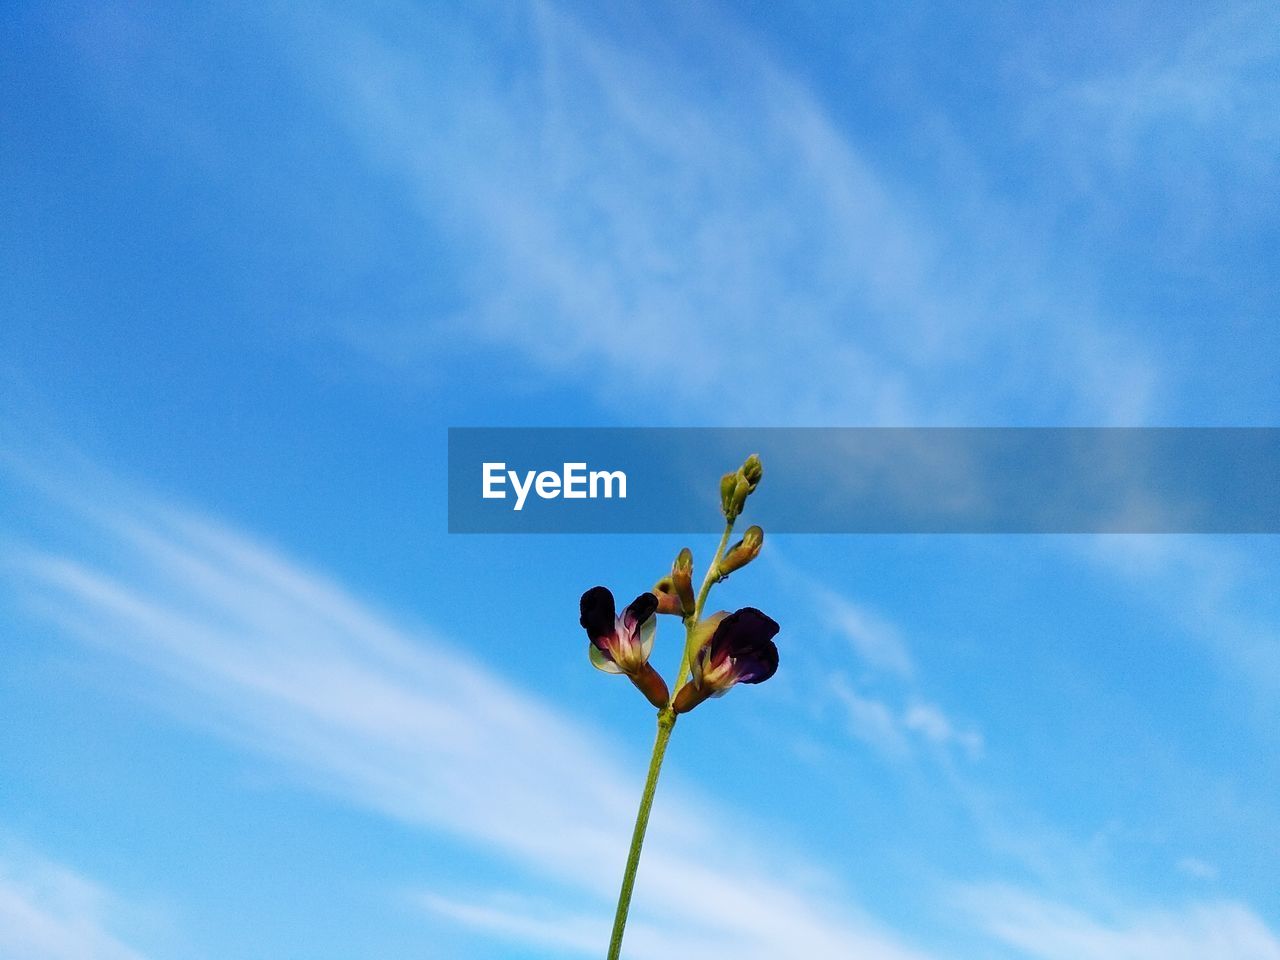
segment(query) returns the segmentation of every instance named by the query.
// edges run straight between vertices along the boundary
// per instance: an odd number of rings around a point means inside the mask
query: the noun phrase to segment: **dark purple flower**
[[[590,642],[588,649],[591,664],[606,673],[626,674],[654,705],[660,708],[666,706],[670,696],[665,683],[648,662],[654,641],[658,598],[654,593],[641,593],[619,616],[615,614],[615,602],[612,593],[604,586],[596,586],[584,593],[580,601],[580,623],[586,631]]]
[[[590,643],[589,652],[593,665],[608,673],[631,673],[647,662],[652,648],[656,625],[653,615],[658,605],[658,598],[652,593],[641,594],[619,616],[615,616],[615,602],[612,593],[604,586],[596,586],[584,593],[580,602],[580,623],[586,630]]]
[[[698,647],[691,664],[691,680],[678,692],[674,705],[677,713],[687,712],[709,697],[720,697],[737,683],[760,683],[772,677],[778,667],[778,651],[773,639],[779,631],[779,624],[755,608],[747,607],[730,614],[722,612],[707,618],[699,627],[707,636]]]

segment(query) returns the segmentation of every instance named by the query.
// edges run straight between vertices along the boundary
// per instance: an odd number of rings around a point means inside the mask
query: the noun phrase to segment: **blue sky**
[[[589,669],[575,602],[595,582],[632,594],[650,585],[682,544],[667,537],[451,537],[445,533],[445,429],[452,425],[1275,425],[1280,408],[1280,194],[1280,15],[1261,4],[905,5],[344,4],[192,6],[58,2],[9,9],[0,60],[0,249],[0,958],[9,959],[592,957],[602,952],[653,723],[627,684]],[[1280,957],[1279,547],[1273,537],[774,537],[755,566],[721,587],[718,606],[759,605],[783,625],[779,676],[702,708],[676,729],[627,938],[630,956],[910,960],[1275,960]],[[655,662],[670,674],[679,647],[670,622],[660,625]],[[705,560],[715,536],[688,543]]]

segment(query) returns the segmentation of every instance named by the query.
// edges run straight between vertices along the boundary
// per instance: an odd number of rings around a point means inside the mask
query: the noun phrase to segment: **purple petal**
[[[736,682],[759,683],[770,678],[776,671],[778,664],[778,650],[772,638],[779,632],[779,624],[757,609],[748,607],[740,609],[722,620],[711,641],[709,655],[711,661],[732,660]]]
[[[586,631],[589,638],[594,642],[598,639],[611,636],[614,632],[616,625],[615,602],[612,593],[604,586],[596,586],[584,593],[580,601],[580,624]]]
[[[655,614],[658,604],[658,598],[652,591],[640,595],[624,610],[623,617],[625,623],[630,627],[642,625]]]
[[[777,669],[780,657],[774,641],[765,639],[748,649],[741,651],[735,656],[734,667],[738,678],[738,682],[752,684],[763,682],[773,676]]]

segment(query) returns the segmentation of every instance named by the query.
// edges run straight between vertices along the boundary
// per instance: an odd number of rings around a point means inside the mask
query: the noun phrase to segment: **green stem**
[[[661,768],[676,719],[674,711],[668,706],[658,714],[658,729],[630,845],[612,931],[607,960],[619,960],[623,938],[640,858]],[[689,675],[692,638],[711,588],[717,580],[716,571],[725,551],[734,523],[731,519],[727,524],[715,554],[708,568],[697,597],[693,614],[685,619],[686,635],[685,649],[673,693],[679,690]]]
[[[657,734],[634,828],[618,902],[607,956],[607,960],[619,960],[621,948],[636,876],[658,779],[668,743],[677,717],[669,707],[659,713]]]
[[[730,520],[727,522],[716,552],[708,567],[696,599],[694,612],[691,617],[685,619],[686,633],[686,644],[678,674],[672,691],[673,697],[688,677],[691,667],[691,658],[695,651],[690,649],[695,628],[700,619],[711,588],[717,582],[716,572],[723,556],[735,522]]]

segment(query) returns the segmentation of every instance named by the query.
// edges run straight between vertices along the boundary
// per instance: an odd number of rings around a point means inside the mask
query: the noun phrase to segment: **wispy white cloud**
[[[830,632],[853,651],[866,676],[873,680],[879,692],[875,695],[861,688],[840,671],[828,686],[848,722],[849,733],[890,759],[903,761],[913,756],[917,745],[924,743],[945,750],[957,748],[973,760],[981,756],[985,742],[978,728],[957,721],[940,705],[924,695],[922,682],[908,643],[900,627],[883,614],[837,590],[799,568],[774,548],[770,555],[770,565],[786,583],[812,600],[816,629]],[[822,657],[829,670],[829,655]],[[841,664],[848,661],[843,657],[836,657]]]
[[[1219,161],[1262,161],[1266,143],[1280,131],[1280,119],[1267,107],[1280,85],[1270,67],[1280,49],[1280,17],[1272,4],[1247,0],[1204,9],[1199,17],[1191,18],[1180,41],[1140,51],[1138,63],[1123,64],[1118,70],[1074,83],[1066,92],[1076,106],[1094,110],[1111,125],[1111,158],[1131,163],[1138,148],[1152,145],[1148,136],[1162,124],[1213,135],[1232,133],[1230,152],[1215,155]]]
[[[897,709],[884,700],[858,691],[838,676],[832,684],[834,696],[845,712],[851,733],[858,739],[873,747],[889,759],[904,760],[912,756],[917,743],[923,742],[939,748],[958,748],[972,759],[980,758],[983,748],[983,736],[975,729],[959,727],[935,704],[917,700]]]
[[[7,557],[23,576],[37,609],[88,643],[136,662],[178,714],[260,752],[279,758],[319,787],[396,818],[450,833],[571,891],[574,905],[590,908],[570,931],[594,927],[597,945],[607,936],[609,907],[638,785],[611,761],[612,745],[586,731],[583,725],[496,677],[456,648],[425,631],[408,631],[349,595],[338,584],[217,523],[145,500],[123,498],[107,513],[85,516],[113,559],[100,563],[36,550],[14,551]],[[750,849],[738,841],[732,813],[703,799],[669,789],[654,823],[643,875],[663,880],[639,885],[635,913],[639,932],[659,916],[662,928],[698,945],[698,956],[772,957],[796,951],[812,957],[845,957],[851,951],[874,960],[905,960],[924,956],[847,903],[833,879],[790,885],[779,877],[816,877],[815,869],[782,852]],[[481,899],[465,910],[451,890],[452,915],[478,925],[501,926]],[[505,930],[537,937],[540,928],[518,914]]]
[[[7,849],[0,853],[0,956],[17,960],[144,960],[143,954],[123,942],[110,932],[111,918],[119,904],[108,891],[66,867],[35,856]]]
[[[1212,863],[1196,857],[1184,857],[1177,861],[1177,869],[1186,875],[1197,879],[1210,881],[1217,880],[1220,874],[1219,868]]]
[[[1145,33],[1085,76],[1040,78],[1050,92],[1028,110],[1028,127],[1043,136],[1077,196],[1096,208],[1116,204],[1104,221],[1107,230],[1115,229],[1114,215],[1134,207],[1134,194],[1160,196],[1158,240],[1188,260],[1189,244],[1266,224],[1278,209],[1274,192],[1266,189],[1277,171],[1276,145],[1280,140],[1280,118],[1272,107],[1280,92],[1274,64],[1280,49],[1280,18],[1273,3],[1246,1],[1202,6],[1180,22],[1175,38],[1155,40]]]
[[[1019,244],[977,242],[994,231],[978,222],[962,237],[928,218],[923,205],[877,168],[817,94],[734,23],[681,19],[682,42],[696,50],[700,71],[692,73],[665,48],[584,23],[552,3],[538,3],[488,19],[402,8],[392,27],[348,10],[281,24],[280,35],[303,76],[375,168],[394,178],[430,222],[450,232],[466,297],[465,315],[385,324],[358,317],[347,330],[352,343],[398,366],[428,365],[446,344],[460,338],[516,353],[552,376],[599,388],[605,405],[620,405],[613,385],[625,376],[628,398],[637,391],[751,422],[968,422],[993,416],[993,403],[1016,382],[1035,384],[1015,412],[1028,414],[1028,395],[1043,401],[1042,418],[1070,408],[1106,422],[1142,417],[1155,375],[1140,346],[1073,310],[1056,307],[1055,282],[1022,262]],[[711,402],[737,383],[752,384],[729,405]]]
[[[902,718],[903,725],[909,730],[916,732],[932,743],[940,746],[957,745],[972,757],[979,757],[983,748],[983,737],[977,730],[970,728],[960,728],[936,704],[919,701],[909,705]]]
[[[809,587],[825,622],[850,644],[855,653],[872,669],[882,670],[904,678],[910,678],[914,671],[914,665],[905,641],[896,625],[883,616],[843,595],[814,581],[809,581]]]
[[[1200,643],[1228,673],[1234,686],[1241,683],[1252,692],[1264,718],[1274,719],[1275,694],[1280,691],[1280,634],[1275,630],[1280,608],[1269,585],[1275,576],[1277,554],[1262,541],[1188,536],[1110,536],[1089,538],[1074,545],[1086,559],[1128,584],[1135,597],[1157,612],[1162,621],[1180,627],[1180,632]]]
[[[881,700],[860,694],[837,677],[832,686],[836,699],[844,707],[848,720],[850,732],[858,739],[875,748],[891,759],[904,759],[911,754],[911,746],[900,717],[890,706]]]
[[[961,898],[989,934],[1034,960],[1277,960],[1280,956],[1280,941],[1257,915],[1242,905],[1229,902],[1191,903],[1178,911],[1128,909],[1103,918],[1006,886],[981,886],[968,889]]]
[[[515,941],[524,944],[584,954],[599,953],[602,941],[601,935],[606,923],[601,915],[569,914],[561,904],[548,904],[525,897],[507,896],[468,899],[424,891],[413,898],[424,908],[453,922],[481,932],[488,936]],[[645,938],[646,931],[632,928],[628,940],[629,952],[635,953],[636,940]]]

